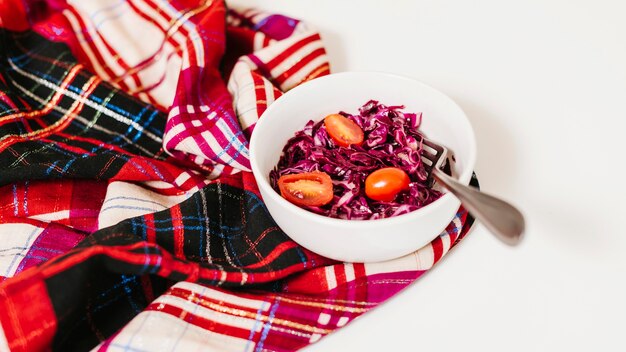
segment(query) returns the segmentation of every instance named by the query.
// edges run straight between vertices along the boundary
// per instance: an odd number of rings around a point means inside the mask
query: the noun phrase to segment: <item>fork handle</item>
[[[482,192],[472,187],[464,185],[444,173],[436,167],[433,171],[434,178],[443,185],[453,194],[457,197],[472,216],[479,220],[498,238],[505,243],[509,245],[515,245],[519,243],[525,228],[525,223],[524,218],[520,211],[510,204],[502,200]]]

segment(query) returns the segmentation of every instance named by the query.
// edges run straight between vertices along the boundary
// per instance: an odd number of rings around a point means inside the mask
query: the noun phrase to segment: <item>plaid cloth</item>
[[[265,208],[249,169],[248,139],[263,111],[286,90],[331,71],[319,34],[306,23],[280,15],[257,12],[227,10],[221,1],[107,0],[5,0],[0,3],[0,301],[0,351],[76,350],[147,351],[163,350],[274,351],[295,350],[315,342],[399,292],[439,261],[469,230],[473,221],[462,208],[444,232],[417,252],[382,264],[340,263],[321,257],[299,246],[277,227]]]

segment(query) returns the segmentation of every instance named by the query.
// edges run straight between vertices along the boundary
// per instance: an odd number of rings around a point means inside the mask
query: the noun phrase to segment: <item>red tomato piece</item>
[[[332,181],[329,175],[323,172],[312,172],[296,174],[284,175],[279,178],[278,184],[281,196],[290,202],[299,206],[321,206],[329,203],[333,198],[333,188]]]
[[[401,169],[394,167],[387,167],[375,171],[368,176],[365,181],[365,192],[368,197],[374,200],[381,201],[390,202],[394,200],[398,193],[409,188],[410,179],[406,172]]]
[[[326,130],[333,141],[338,145],[343,147],[347,147],[351,145],[360,145],[364,139],[364,132],[355,122],[339,114],[332,114],[325,117],[324,123]]]

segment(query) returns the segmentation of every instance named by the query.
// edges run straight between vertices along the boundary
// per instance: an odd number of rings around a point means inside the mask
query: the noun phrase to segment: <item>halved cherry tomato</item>
[[[332,181],[329,175],[323,172],[312,172],[286,175],[281,176],[278,181],[278,185],[280,190],[281,196],[290,202],[300,206],[321,206],[329,203],[333,198],[333,188]]]
[[[362,129],[353,121],[339,114],[332,114],[325,117],[324,124],[329,135],[336,144],[343,147],[347,147],[351,145],[360,145],[364,139],[364,134]]]
[[[389,202],[393,201],[397,195],[399,193],[403,190],[407,190],[409,187],[410,180],[406,172],[401,169],[393,167],[387,167],[375,171],[366,178],[365,185],[365,192],[368,197],[374,200]]]

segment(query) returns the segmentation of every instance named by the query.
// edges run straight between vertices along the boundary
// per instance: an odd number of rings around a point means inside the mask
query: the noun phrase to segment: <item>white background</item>
[[[407,0],[403,1],[291,0],[254,1],[232,0],[229,5],[250,6],[298,17],[316,26],[324,38],[334,72],[353,70],[387,71],[414,77],[450,95],[467,113],[477,134],[478,150],[477,172],[483,189],[509,199],[528,216],[525,242],[514,248],[503,246],[480,225],[430,272],[393,299],[308,349],[308,351],[391,351],[402,350],[445,351],[626,351],[626,269],[625,188],[626,74],[626,2],[621,0],[516,0]]]

